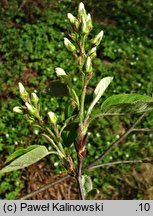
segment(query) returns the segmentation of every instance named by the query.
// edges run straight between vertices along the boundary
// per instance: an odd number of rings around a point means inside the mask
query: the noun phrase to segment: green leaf
[[[102,113],[111,114],[122,114],[131,113],[129,114],[136,113],[145,112],[153,109],[153,99],[152,97],[136,94],[120,94],[118,95],[114,95],[106,99],[103,103],[101,107],[102,111]]]
[[[82,183],[84,195],[86,198],[87,193],[93,189],[92,181],[90,177],[86,175],[82,175]]]
[[[78,134],[78,128],[79,124],[78,122],[75,122],[71,123],[67,125],[62,133],[62,138],[65,146],[69,147],[76,139]]]
[[[102,79],[101,79],[96,88],[94,91],[94,98],[90,106],[89,107],[88,112],[87,110],[87,115],[90,115],[91,112],[96,103],[97,103],[107,88],[112,81],[113,79],[113,77],[106,77]]]
[[[66,133],[66,137],[64,141],[64,145],[68,147],[72,145],[70,144],[73,144],[76,139],[78,134],[77,135],[77,131],[74,130]]]
[[[85,199],[88,200],[95,200],[99,192],[98,190],[94,188],[95,189],[90,190],[86,195]]]
[[[27,167],[32,164],[33,164],[43,158],[49,154],[50,154],[50,153],[45,146],[39,146],[34,149],[26,153],[19,157],[8,165],[1,170],[0,169],[0,173],[4,173],[9,172]]]
[[[62,97],[67,96],[69,95],[69,91],[67,85],[59,80],[57,80],[50,82],[50,83],[47,88],[47,93],[53,97]]]
[[[6,161],[5,164],[8,163],[22,155],[34,149],[40,145],[32,145],[26,148],[26,149],[22,147],[21,147],[12,154],[8,156]]]
[[[66,131],[70,131],[77,130],[79,126],[79,122],[72,122],[68,124],[67,125],[64,130]]]

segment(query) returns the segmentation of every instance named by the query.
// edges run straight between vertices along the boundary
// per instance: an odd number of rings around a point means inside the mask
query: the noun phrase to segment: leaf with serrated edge
[[[50,153],[45,146],[40,146],[26,153],[15,160],[1,170],[0,169],[0,173],[4,173],[9,172],[27,167],[32,164],[33,164],[43,158],[49,154],[50,154]]]
[[[88,111],[87,112],[87,116],[90,115],[91,112],[93,108],[98,101],[101,97],[111,82],[112,82],[113,78],[114,77],[106,77],[102,79],[101,79],[96,88],[94,92],[94,98],[90,106],[89,107]]]

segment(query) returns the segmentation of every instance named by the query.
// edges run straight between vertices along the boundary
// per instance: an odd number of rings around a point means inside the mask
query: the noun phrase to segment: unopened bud
[[[36,93],[32,93],[31,96],[31,102],[33,103],[34,107],[36,107],[37,108],[39,100],[38,95],[37,97]]]
[[[84,4],[81,2],[79,5],[78,12],[78,16],[80,17],[84,17],[82,16],[86,17],[86,11],[84,7]]]
[[[57,118],[54,112],[50,111],[51,112],[48,112],[49,119],[52,124],[56,124],[57,120]]]
[[[91,16],[92,15],[88,14],[86,20],[89,32],[90,30],[91,32],[92,26],[92,21]]]
[[[13,108],[13,112],[20,113],[18,114],[23,114],[22,108],[18,106],[16,106]]]
[[[75,17],[70,13],[68,13],[67,16],[71,24],[72,24],[77,30],[79,26],[79,22],[77,18]]]
[[[22,83],[19,82],[18,84],[19,88],[20,96],[23,101],[26,102],[28,101],[29,95],[25,89]]]
[[[58,67],[54,69],[56,70],[55,71],[57,75],[58,76],[65,76],[66,74],[64,70],[62,68]]]
[[[91,43],[95,45],[96,46],[98,46],[100,43],[102,39],[103,35],[103,31],[101,31],[98,35],[97,34],[95,38],[91,40]]]
[[[33,106],[27,102],[25,104],[30,114],[39,119],[40,119],[39,113],[37,109]]]
[[[67,16],[71,24],[74,24],[76,19],[71,13],[68,13]]]
[[[21,94],[23,94],[25,90],[25,89],[22,83],[19,82],[18,84],[19,86],[19,90]]]
[[[86,62],[85,69],[87,73],[91,72],[92,70],[92,65],[90,56],[88,56]]]
[[[90,56],[91,59],[94,59],[96,56],[96,47],[94,47],[89,51],[88,56]]]
[[[71,41],[66,38],[64,38],[64,43],[66,47],[68,50],[69,51],[74,52],[76,49],[76,47],[70,42]]]
[[[82,17],[81,30],[82,33],[85,34],[89,33],[89,28],[88,30],[87,22],[85,17]]]

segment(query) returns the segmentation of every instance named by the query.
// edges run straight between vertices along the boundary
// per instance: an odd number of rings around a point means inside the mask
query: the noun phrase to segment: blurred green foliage
[[[50,1],[46,0],[36,1],[19,1],[12,0],[8,1],[0,1],[0,111],[0,150],[1,154],[0,158],[3,163],[8,155],[20,146],[26,147],[31,144],[41,144],[45,142],[44,139],[38,138],[39,131],[29,127],[25,120],[12,112],[13,107],[19,104],[19,99],[17,83],[20,81],[31,90],[36,90],[41,100],[42,113],[45,115],[48,111],[55,111],[61,114],[67,102],[67,98],[52,98],[47,91],[47,87],[52,80],[56,78],[54,71],[54,67],[62,67],[68,73],[73,75],[74,85],[79,88],[80,81],[77,77],[77,70],[72,58],[63,46],[63,38],[69,32],[67,31],[69,24],[66,16],[67,12],[75,13],[79,0]],[[113,1],[84,0],[85,8],[91,13],[94,20],[94,30],[91,34],[91,37],[103,29],[105,33],[102,43],[99,48],[98,53],[98,57],[94,62],[94,77],[90,84],[89,92],[93,92],[94,87],[100,78],[109,75],[113,76],[114,80],[106,92],[105,96],[109,96],[116,93],[133,93],[146,94],[151,96],[153,91],[153,41],[152,23],[153,15],[153,4],[151,0],[142,1],[138,0],[111,0]],[[101,155],[103,151],[127,129],[137,117],[131,117],[111,117],[95,121],[90,129],[87,146],[88,152],[85,162],[85,165],[89,164],[95,158]],[[113,152],[106,157],[105,162],[116,160],[134,159],[138,159],[151,156],[153,152],[152,144],[153,144],[152,138],[153,134],[135,134],[129,136],[124,145],[120,147],[115,148]],[[25,183],[21,179],[21,172],[14,172],[6,175],[0,176],[0,199],[14,199],[18,197]],[[110,185],[119,186],[118,181],[114,181],[114,176],[118,177],[123,169],[123,172],[130,170],[128,166],[124,165],[117,169],[112,169],[110,175],[108,170],[97,170],[91,173],[94,184],[102,191],[107,194],[111,193]],[[149,113],[141,124],[142,127],[152,127],[153,123],[153,113]],[[134,199],[143,198],[138,190],[134,195],[127,197]],[[56,157],[52,157],[50,162],[53,166],[57,159]],[[62,169],[60,165],[55,168],[55,173]]]

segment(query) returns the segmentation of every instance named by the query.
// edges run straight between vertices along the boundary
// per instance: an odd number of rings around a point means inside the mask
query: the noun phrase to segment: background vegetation
[[[74,75],[73,82],[79,88],[79,81],[76,77],[77,72],[76,67],[71,57],[64,47],[63,42],[64,36],[68,34],[68,28],[69,24],[66,15],[69,11],[75,15],[79,1],[75,0],[63,0],[59,1],[51,0],[2,0],[0,3],[0,166],[3,166],[6,159],[14,150],[22,146],[26,147],[31,144],[40,144],[45,143],[44,139],[40,138],[38,129],[31,128],[22,117],[12,112],[13,107],[19,103],[18,82],[22,82],[26,88],[37,91],[38,95],[41,99],[42,113],[46,114],[50,110],[61,113],[67,102],[67,98],[54,98],[50,95],[49,86],[50,82],[56,78],[54,70],[55,67],[61,67]],[[85,0],[84,3],[86,7],[87,11],[91,12],[94,22],[94,34],[98,33],[102,28],[105,33],[103,41],[98,50],[98,57],[94,63],[94,78],[90,84],[89,93],[89,99],[96,83],[104,76],[113,76],[114,80],[105,95],[109,96],[113,93],[135,93],[146,94],[151,96],[153,92],[153,16],[153,4],[151,0],[142,1],[140,0],[107,0],[103,1],[93,0]],[[119,165],[100,169],[90,172],[95,185],[100,191],[100,198],[107,199],[153,199],[153,170],[152,165],[146,165],[140,166]],[[104,150],[119,136],[130,126],[137,116],[129,116],[125,117],[110,117],[94,122],[90,130],[87,148],[89,150],[84,164],[89,164],[95,158],[101,155]],[[105,162],[130,159],[140,159],[153,156],[153,133],[134,133],[129,136],[124,145],[116,148],[106,157]],[[25,169],[26,170],[13,172],[9,174],[0,176],[0,199],[17,199],[22,195],[27,193],[26,186],[29,185],[27,176],[29,170]],[[53,175],[64,171],[58,162],[57,158],[52,156],[44,161],[43,169],[49,166]],[[151,111],[139,126],[144,127],[151,128],[153,124],[153,114]]]

